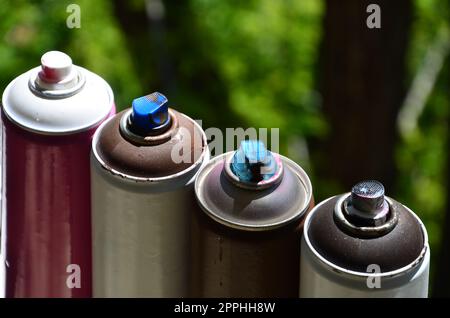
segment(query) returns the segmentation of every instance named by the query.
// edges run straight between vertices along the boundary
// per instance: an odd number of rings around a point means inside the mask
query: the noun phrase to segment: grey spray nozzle
[[[382,208],[384,204],[384,195],[385,191],[384,187],[380,182],[373,180],[363,181],[358,183],[352,188],[351,193],[351,197],[352,205],[358,210],[371,213],[376,211]]]
[[[340,228],[347,232],[362,238],[379,237],[391,231],[396,225],[398,221],[398,215],[396,205],[392,205],[390,199],[384,195],[384,187],[380,182],[373,180],[358,182],[352,189],[350,195],[342,195],[336,203],[334,211],[334,215],[335,221]]]
[[[377,226],[385,223],[389,214],[389,206],[384,196],[385,191],[383,185],[379,182],[375,180],[369,180],[360,182],[353,186],[350,197],[345,207],[345,211],[349,219],[358,226]]]

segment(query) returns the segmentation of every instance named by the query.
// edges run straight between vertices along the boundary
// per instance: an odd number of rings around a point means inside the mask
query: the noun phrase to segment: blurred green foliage
[[[111,1],[90,1],[86,0],[78,1],[52,0],[35,1],[13,0],[2,0],[0,6],[0,84],[3,88],[15,77],[31,68],[39,65],[40,58],[43,53],[50,50],[59,50],[69,53],[75,63],[96,72],[106,79],[114,89],[117,105],[125,105],[132,96],[137,96],[143,92],[135,72],[132,68],[131,57],[126,49],[124,41],[125,36],[118,27],[113,14]],[[67,6],[72,3],[78,3],[81,8],[81,28],[68,29],[66,25],[66,20],[69,15],[66,11]]]
[[[314,74],[313,67],[316,61],[320,36],[320,22],[323,6],[320,1],[283,1],[257,0],[241,2],[231,1],[218,2],[202,0],[194,0],[195,17],[203,30],[209,34],[208,47],[221,76],[227,85],[230,109],[241,117],[251,127],[279,127],[281,132],[286,135],[308,135],[321,133],[325,128],[317,107],[313,88],[314,82]]]
[[[312,170],[315,166],[308,161],[308,153],[304,137],[320,137],[328,131],[321,112],[319,95],[316,91],[315,82],[325,6],[322,1],[312,0],[297,1],[293,0],[278,1],[268,0],[230,1],[191,0],[179,5],[165,0],[167,15],[175,14],[163,28],[166,49],[163,55],[173,67],[168,69],[173,73],[168,84],[160,84],[161,70],[157,69],[158,52],[148,50],[138,54],[130,49],[130,43],[135,34],[126,34],[117,18],[113,2],[105,0],[46,0],[40,1],[0,0],[0,87],[4,88],[14,77],[39,64],[40,56],[47,50],[61,50],[69,53],[76,64],[81,65],[101,75],[113,86],[118,109],[127,108],[133,98],[157,90],[167,89],[169,98],[183,111],[196,118],[201,118],[207,126],[227,127],[279,127],[281,135],[281,151]],[[447,197],[445,180],[448,131],[447,121],[449,109],[448,89],[449,85],[448,71],[440,74],[415,131],[398,143],[397,156],[398,176],[397,193],[392,194],[422,217],[429,231],[431,247],[436,251],[441,237],[441,228]],[[448,28],[448,2],[435,0],[416,0],[408,62],[410,82],[440,27]],[[71,2],[81,6],[81,29],[66,28],[67,7]],[[148,8],[143,0],[134,0],[126,3],[131,12],[145,12]],[[443,68],[449,67],[448,57]],[[146,38],[153,42],[154,36]]]
[[[419,215],[427,227],[432,254],[432,271],[438,258],[446,206],[448,202],[447,193],[448,182],[447,178],[448,168],[447,164],[448,144],[449,88],[449,60],[448,54],[442,68],[439,73],[433,89],[419,118],[416,128],[409,134],[403,138],[397,148],[397,162],[398,170],[397,195],[400,201],[404,202]],[[430,47],[442,31],[449,37],[450,33],[449,3],[445,1],[429,0],[417,0],[412,28],[408,61],[409,71],[409,84],[413,79],[424,60]]]
[[[285,1],[257,0],[243,2],[192,0],[187,15],[176,19],[190,19],[189,23],[181,24],[178,28],[168,27],[169,31],[177,31],[167,34],[168,59],[176,64],[175,80],[177,88],[171,96],[175,104],[181,104],[183,110],[211,125],[224,127],[225,118],[234,116],[241,121],[233,126],[279,128],[284,146],[292,135],[304,136],[322,133],[326,129],[317,106],[319,99],[313,88],[315,64],[319,45],[322,2],[313,0],[299,1]],[[76,64],[81,65],[103,76],[113,86],[118,109],[127,108],[133,98],[160,88],[153,77],[158,75],[155,63],[148,68],[140,68],[138,63],[127,49],[127,40],[134,34],[124,34],[115,18],[112,1],[67,1],[63,0],[25,1],[2,0],[0,11],[0,33],[3,39],[0,45],[0,84],[4,88],[11,79],[30,68],[37,65],[42,53],[52,49],[68,52]],[[66,28],[67,7],[71,2],[81,6],[81,29]],[[194,88],[191,82],[199,80],[193,75],[206,67],[200,64],[211,65],[218,80],[209,82],[203,78],[199,78],[211,87]],[[226,103],[225,110],[218,111],[211,100],[203,97],[219,83],[226,94],[213,94],[218,99],[213,103]],[[146,10],[144,1],[131,1],[127,4],[133,11]],[[190,42],[191,54],[180,45],[187,36]],[[145,54],[150,60],[158,58],[156,52],[149,52]],[[181,33],[188,24],[187,34]],[[285,145],[281,151],[288,151]]]

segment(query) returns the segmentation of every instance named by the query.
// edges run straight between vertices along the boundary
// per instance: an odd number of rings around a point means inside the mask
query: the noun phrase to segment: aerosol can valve
[[[41,80],[47,83],[57,83],[63,81],[72,75],[72,61],[70,57],[66,54],[62,52],[56,51],[50,51],[41,56],[41,72],[38,74]]]
[[[263,142],[254,140],[246,140],[241,142],[240,148],[235,153],[231,166],[233,173],[241,180],[245,182],[258,182],[272,178],[275,174],[277,169],[277,165],[271,152],[267,150]]]
[[[73,65],[72,60],[67,54],[59,51],[49,51],[42,55],[41,60],[41,70],[36,74],[35,78],[31,78],[30,87],[34,92],[51,97],[65,97],[73,95],[82,88],[85,82],[84,78]]]
[[[363,226],[376,226],[385,223],[388,217],[389,211],[389,206],[384,197],[385,191],[384,187],[380,182],[373,180],[369,180],[360,182],[353,186],[349,202],[346,211],[351,219]]]
[[[168,100],[162,93],[155,92],[155,93],[134,99],[132,105],[131,123],[133,131],[141,135],[148,135],[161,130],[169,125],[170,118],[168,110]]]

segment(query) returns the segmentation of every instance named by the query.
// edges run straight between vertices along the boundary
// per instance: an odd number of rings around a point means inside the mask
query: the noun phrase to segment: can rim
[[[109,101],[108,103],[110,107],[104,116],[95,122],[84,126],[82,125],[78,127],[71,129],[55,131],[47,131],[34,128],[22,124],[18,121],[13,118],[8,112],[7,108],[4,103],[5,97],[9,94],[11,89],[16,82],[20,76],[32,74],[36,71],[39,67],[34,68],[18,76],[11,81],[4,90],[2,95],[1,108],[7,119],[16,126],[21,128],[29,132],[36,133],[40,135],[51,136],[60,136],[76,134],[78,133],[87,131],[97,126],[105,120],[110,115],[111,111],[114,106],[114,94],[109,84],[100,76],[82,67],[77,65],[72,66],[82,72],[91,73],[98,77],[105,85]],[[66,97],[74,96],[72,95]],[[34,93],[35,92],[30,89]]]
[[[169,120],[168,131],[163,131],[160,135],[150,136],[145,137],[135,134],[128,126],[132,112],[132,109],[129,109],[123,114],[119,122],[119,128],[121,133],[124,138],[131,142],[144,146],[148,146],[160,144],[165,142],[171,139],[175,134],[178,127],[178,121],[172,109],[168,109]]]
[[[162,177],[152,177],[148,178],[144,177],[139,177],[127,174],[112,168],[107,165],[98,153],[96,147],[99,137],[100,133],[105,125],[111,120],[113,120],[115,116],[110,117],[101,124],[94,134],[92,141],[92,145],[91,149],[94,156],[98,163],[108,172],[112,175],[120,177],[120,178],[139,183],[145,183],[149,182],[153,183],[157,183],[171,180],[175,178],[182,177],[201,166],[202,162],[207,158],[208,148],[206,135],[203,130],[201,126],[194,120],[183,113],[179,113],[179,115],[184,117],[192,122],[196,129],[197,129],[201,132],[203,145],[203,150],[198,159],[190,166],[188,168],[177,173]]]
[[[283,225],[291,223],[301,218],[307,211],[312,199],[312,184],[306,172],[297,163],[286,157],[278,154],[279,158],[282,160],[284,165],[290,167],[295,175],[299,178],[302,183],[306,193],[306,200],[300,211],[289,218],[282,221],[259,225],[255,224],[247,224],[243,222],[233,222],[215,214],[212,210],[207,207],[200,190],[201,184],[204,180],[208,172],[212,170],[216,165],[218,161],[230,162],[235,151],[231,151],[217,156],[209,161],[208,164],[203,167],[199,173],[195,181],[195,187],[196,199],[203,212],[214,220],[223,225],[239,230],[254,231],[254,232],[261,231],[266,231],[276,229],[282,227]]]
[[[309,238],[308,231],[310,226],[311,220],[320,208],[323,205],[330,200],[339,196],[347,197],[351,193],[348,192],[341,195],[337,195],[329,198],[321,202],[314,207],[307,216],[304,224],[303,237],[306,244],[309,249],[309,251],[313,253],[317,260],[319,260],[321,264],[335,272],[353,277],[365,278],[372,277],[393,277],[402,275],[413,269],[424,260],[429,249],[428,237],[426,229],[423,223],[417,215],[409,208],[403,205],[412,215],[418,222],[420,226],[424,241],[424,245],[418,257],[408,264],[398,269],[392,271],[380,273],[374,273],[360,272],[346,269],[329,261],[314,248]],[[386,201],[391,202],[391,198],[385,195]]]
[[[51,99],[57,99],[66,98],[74,95],[78,93],[84,86],[86,82],[86,79],[83,73],[81,68],[76,65],[72,65],[73,71],[76,75],[74,76],[78,79],[78,83],[74,87],[69,88],[54,90],[40,88],[36,81],[39,77],[39,69],[31,69],[28,84],[30,90],[36,95],[40,97]]]
[[[397,208],[393,204],[392,200],[388,197],[385,197],[385,201],[386,201],[391,211],[391,214],[384,224],[371,227],[364,226],[358,227],[349,222],[345,216],[344,217],[344,212],[347,208],[348,201],[351,196],[342,195],[337,201],[334,208],[334,216],[335,222],[339,222],[337,225],[341,227],[341,230],[357,235],[361,238],[372,238],[386,234],[393,230],[395,226],[398,222],[398,217],[399,219]]]

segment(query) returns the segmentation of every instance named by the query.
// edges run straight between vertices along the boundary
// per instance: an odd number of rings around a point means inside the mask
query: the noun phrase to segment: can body
[[[191,210],[190,206],[195,199],[193,192],[193,183],[191,182],[180,188],[175,187],[159,193],[154,191],[147,185],[141,184],[125,186],[109,176],[93,161],[94,168],[92,172],[93,215],[94,275],[94,297],[186,297],[188,289],[188,279],[189,269],[187,261],[189,257],[189,224]]]
[[[90,145],[93,129],[71,136],[43,136],[24,131],[3,118],[3,143],[6,186],[5,199],[6,217],[6,231],[10,238],[6,242],[6,297],[90,297],[91,293],[90,214],[89,165]],[[67,283],[70,272],[70,264],[79,265],[81,272],[81,288],[68,288]]]
[[[428,278],[429,272],[430,254],[429,250],[420,264],[409,273],[405,273],[396,277],[381,280],[381,286],[387,285],[389,288],[379,289],[367,289],[367,283],[368,277],[353,277],[340,274],[344,277],[337,278],[335,272],[314,257],[303,239],[302,240],[301,273],[300,274],[302,278],[301,283],[300,298],[322,297],[331,298],[335,297],[364,298],[376,297],[383,298],[424,298],[428,297]]]
[[[301,168],[287,158],[279,156],[284,165],[284,175],[279,184],[265,190],[252,190],[236,187],[226,179],[223,166],[228,165],[227,158],[231,153],[227,153],[212,160],[209,165],[202,170],[196,182],[196,195],[202,209],[194,212],[192,224],[193,245],[191,249],[194,254],[192,258],[192,296],[200,297],[298,297],[298,284],[299,276],[298,269],[300,258],[300,241],[304,218],[313,204],[312,189],[306,174]]]
[[[265,233],[255,232],[246,232],[228,228],[211,220],[202,212],[194,214],[192,235],[194,243],[192,250],[193,274],[192,297],[256,297],[260,298],[279,297],[297,297],[299,276],[298,269],[300,258],[300,241],[302,226],[293,226],[280,230],[270,231]]]
[[[196,174],[202,164],[206,163],[209,157],[207,150],[206,137],[200,127],[188,117],[178,113],[171,113],[179,118],[180,127],[189,126],[197,131],[200,141],[201,153],[194,163],[177,172],[165,175],[160,169],[162,164],[153,162],[159,160],[173,167],[177,164],[169,163],[170,159],[157,158],[160,154],[167,153],[177,140],[182,140],[176,132],[167,143],[136,147],[119,134],[118,120],[127,113],[121,113],[105,124],[105,128],[100,128],[93,142],[93,151],[91,164],[92,178],[92,202],[94,289],[94,297],[187,297],[189,289],[190,230],[189,223],[193,208],[196,204],[193,186]],[[104,159],[114,152],[113,148],[103,149],[100,144],[109,142],[115,138],[119,140],[112,143],[121,149],[114,154],[120,156],[126,153],[125,157],[133,157],[131,165],[138,168],[139,172],[134,173],[124,168],[123,163],[114,159]],[[141,158],[148,158],[149,163],[153,168],[147,170]],[[146,155],[138,156],[137,151],[144,151]],[[158,170],[159,177],[150,176]]]
[[[300,274],[302,278],[300,282],[300,297],[392,297],[404,297],[423,298],[428,296],[428,282],[430,255],[425,228],[416,215],[410,210],[391,199],[391,204],[396,206],[400,212],[398,222],[395,229],[382,236],[375,238],[350,238],[346,240],[358,240],[359,249],[349,249],[347,245],[338,243],[341,255],[346,255],[348,263],[338,261],[326,251],[335,248],[331,242],[323,244],[311,228],[311,224],[316,218],[316,226],[321,223],[319,230],[327,232],[330,240],[341,235],[340,230],[331,230],[328,226],[335,227],[327,219],[338,201],[338,197],[333,197],[321,203],[315,207],[306,220],[302,242]],[[350,263],[352,258],[358,258],[363,255],[366,248],[371,257],[361,257],[365,266],[358,270],[354,269]],[[415,249],[408,247],[411,241],[408,236],[424,238]],[[372,266],[382,262],[381,271],[376,272]],[[388,262],[399,263],[392,266]],[[344,242],[339,238],[336,242]],[[368,244],[372,244],[371,248],[367,248]],[[382,270],[388,266],[387,272]]]
[[[3,96],[2,109],[2,205],[3,220],[2,229],[2,244],[5,261],[5,297],[92,297],[92,288],[90,194],[90,179],[89,158],[92,136],[103,120],[116,112],[112,92],[108,84],[98,76],[84,69],[72,65],[70,58],[64,55],[68,60],[66,71],[75,78],[71,87],[68,79],[61,75],[60,80],[67,83],[61,91],[56,77],[42,92],[37,84],[44,77],[37,67],[21,75],[8,86]],[[46,66],[52,72],[52,55]],[[56,52],[60,57],[63,53]]]

